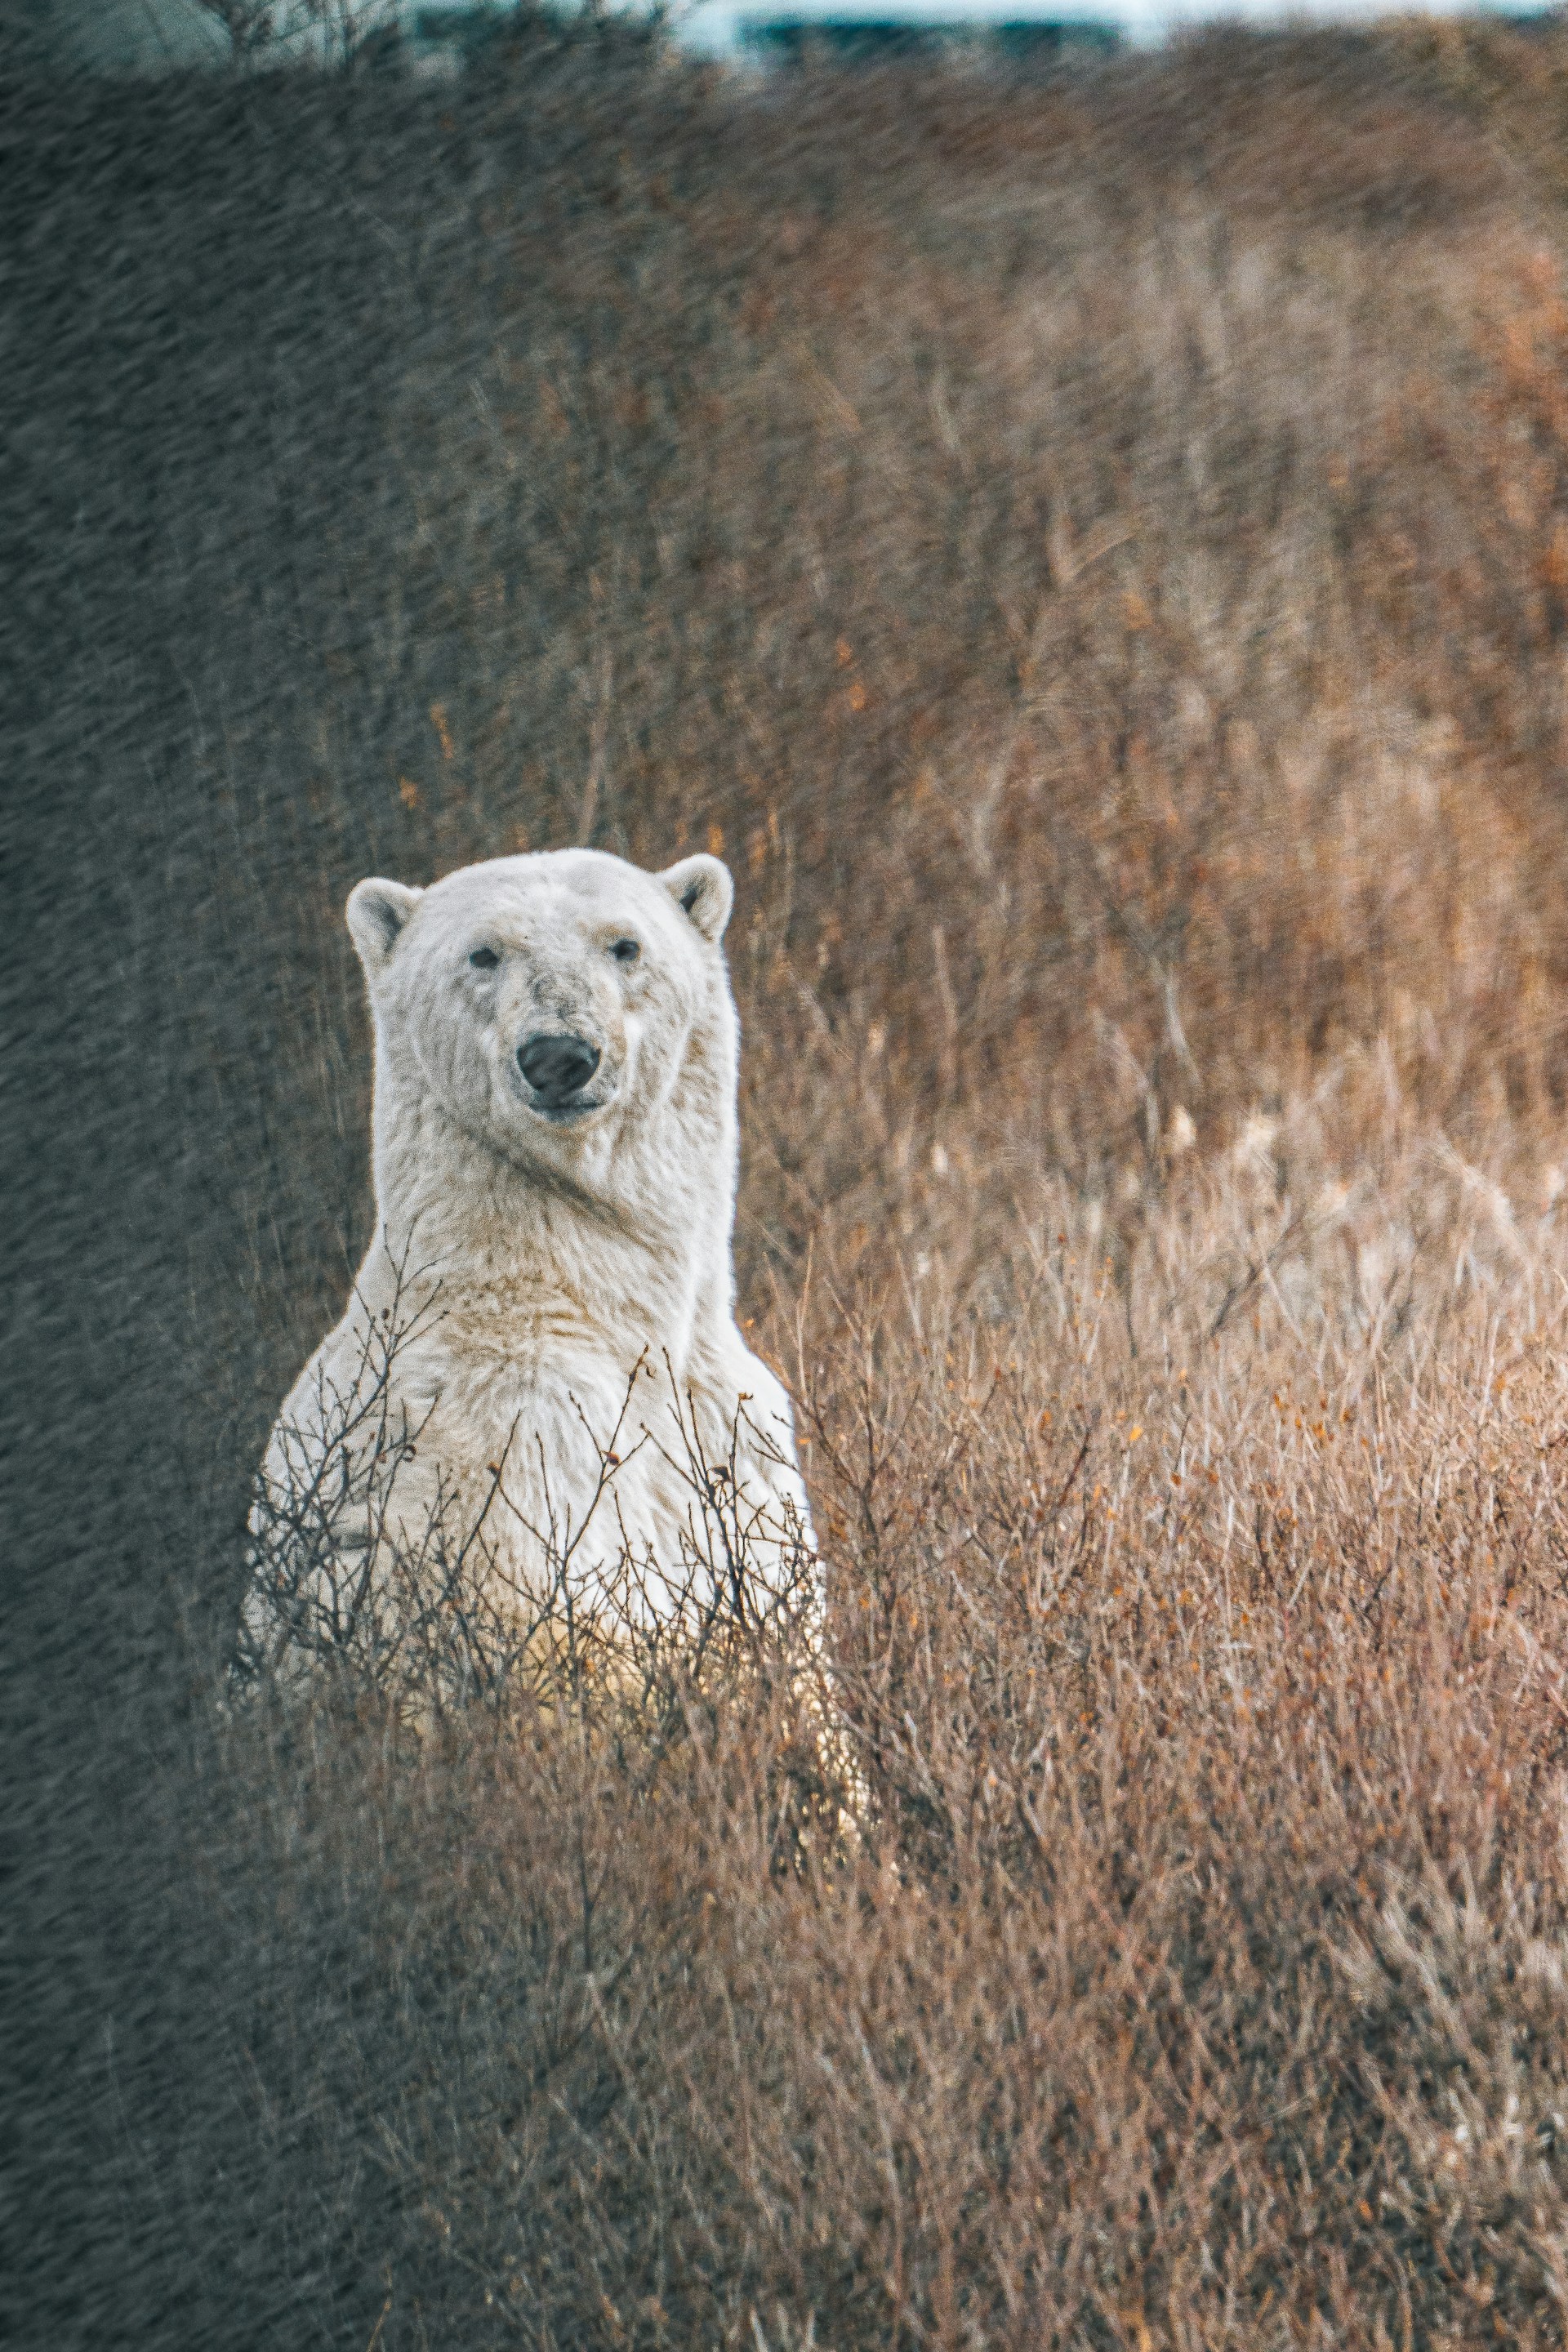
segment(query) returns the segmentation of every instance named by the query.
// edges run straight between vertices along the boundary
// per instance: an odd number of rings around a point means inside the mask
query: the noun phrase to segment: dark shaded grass
[[[566,46],[451,89],[288,81],[6,90],[7,866],[14,1031],[13,1613],[9,2302],[18,2340],[41,2344],[1555,2344],[1563,2284],[1557,1145],[1565,1087],[1562,651],[1568,573],[1557,42],[1220,42],[1044,90],[876,79],[733,92],[694,72]],[[377,1722],[215,1723],[211,1673],[235,1622],[246,1483],[278,1398],[337,1305],[366,1231],[367,1040],[339,910],[352,880],[584,838],[654,863],[711,842],[742,880],[732,955],[746,1024],[745,1312],[801,1379],[866,1834],[800,1825],[800,1703],[788,1678],[690,1691],[685,1738],[656,1744],[636,1715],[477,1726],[414,1759]]]

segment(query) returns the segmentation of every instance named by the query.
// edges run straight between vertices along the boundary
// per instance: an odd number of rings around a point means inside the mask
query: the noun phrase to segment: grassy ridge
[[[728,85],[637,52],[566,44],[437,91],[388,80],[11,89],[6,100],[10,942],[16,973],[18,1518],[14,2071],[26,2144],[6,2286],[19,2340],[60,2345],[1416,2346],[1560,2343],[1568,2266],[1562,1318],[1568,1013],[1563,706],[1568,604],[1568,246],[1562,210],[1562,41],[1458,29],[1329,41],[1218,40],[1032,90],[955,79]],[[741,881],[731,956],[744,1023],[743,1312],[796,1385],[831,1575],[832,1647],[868,1827],[848,1847],[799,1812],[801,1726],[787,1682],[697,1688],[673,1748],[616,1710],[393,1756],[374,1721],[226,1730],[207,1697],[236,1607],[245,1484],[276,1402],[338,1303],[365,1231],[368,1038],[340,911],[352,881],[578,839],[653,862],[711,845]]]

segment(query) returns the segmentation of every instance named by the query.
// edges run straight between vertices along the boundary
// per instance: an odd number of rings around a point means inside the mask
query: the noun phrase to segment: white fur
[[[735,1327],[731,1254],[736,1176],[738,1024],[721,944],[733,894],[718,860],[694,856],[657,876],[595,851],[505,857],[458,870],[423,892],[376,879],[357,886],[347,918],[365,973],[376,1034],[373,1157],[378,1224],[348,1310],[294,1385],[271,1437],[264,1476],[272,1497],[318,1474],[326,1430],[395,1321],[388,1397],[407,1444],[379,1535],[414,1543],[437,1503],[483,1528],[497,1575],[522,1595],[536,1595],[566,1549],[576,1570],[612,1579],[636,1559],[642,1610],[671,1606],[712,1534],[690,1471],[724,1465],[719,1487],[753,1520],[753,1562],[769,1569],[810,1538],[785,1391]],[[519,1045],[540,1030],[586,1036],[603,1058],[574,1107],[552,1118],[518,1068]],[[264,1631],[254,1595],[247,1618],[253,1635]],[[635,940],[635,962],[613,951]]]

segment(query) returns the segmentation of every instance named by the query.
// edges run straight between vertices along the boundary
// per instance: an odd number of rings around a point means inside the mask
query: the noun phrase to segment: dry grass
[[[89,1828],[47,1796],[40,1939],[68,2063],[29,2078],[49,2189],[26,2290],[49,2342],[828,2348],[1548,2347],[1568,2336],[1568,1537],[1563,1105],[1568,1087],[1568,264],[1557,113],[1563,42],[1474,31],[1326,42],[1220,40],[1063,85],[804,81],[748,94],[641,58],[542,49],[492,82],[148,93],[136,133],[90,92],[17,133],[30,206],[19,350],[44,350],[26,515],[36,971],[68,895],[115,943],[89,1016],[38,1015],[27,1066],[65,1096],[81,1303],[69,1464],[118,1480],[64,1563],[43,1515],[49,1616],[110,1599]],[[826,1789],[814,1701],[787,1644],[668,1673],[657,1704],[479,1710],[410,1749],[374,1706],[213,1725],[199,1680],[234,1627],[238,1501],[276,1400],[337,1304],[364,1227],[367,1040],[339,919],[349,883],[583,838],[651,862],[721,846],[742,885],[731,954],[745,1027],[744,1312],[795,1384],[829,1574],[829,1655],[846,1782]]]

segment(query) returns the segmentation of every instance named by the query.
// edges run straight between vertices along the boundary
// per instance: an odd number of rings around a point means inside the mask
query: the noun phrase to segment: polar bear
[[[347,1310],[297,1381],[271,1433],[252,1520],[253,1570],[241,1646],[275,1663],[370,1637],[383,1647],[408,1639],[409,1593],[426,1612],[454,1594],[494,1625],[531,1622],[563,1597],[612,1605],[622,1623],[663,1622],[747,1579],[754,1601],[816,1573],[787,1391],[745,1343],[734,1320],[731,1246],[737,1171],[738,1022],[721,946],[734,892],[718,858],[694,855],[656,875],[605,853],[581,849],[502,857],[465,867],[422,889],[378,877],[360,882],[346,905],[374,1024],[374,1159],[376,1228]]]

